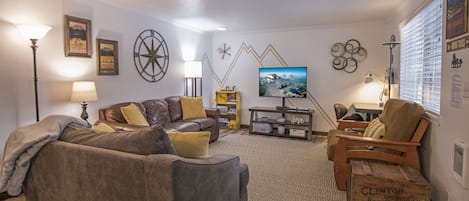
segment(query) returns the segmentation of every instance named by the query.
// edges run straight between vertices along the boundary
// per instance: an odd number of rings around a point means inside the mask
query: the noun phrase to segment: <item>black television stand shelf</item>
[[[312,123],[314,110],[296,109],[285,109],[287,108],[278,109],[275,107],[254,107],[249,109],[250,113],[250,119],[249,134],[258,134],[274,136],[296,138],[311,140],[312,136]],[[257,118],[257,112],[268,113],[275,113],[280,114],[284,121],[279,122],[278,119],[266,118]],[[285,118],[286,114],[291,115],[306,116],[309,118],[303,122],[293,122]],[[304,130],[305,132],[304,136],[292,135],[288,132],[293,129],[296,130]],[[269,126],[269,129],[261,131],[254,129],[255,125],[254,124]],[[283,133],[282,130],[283,127]]]

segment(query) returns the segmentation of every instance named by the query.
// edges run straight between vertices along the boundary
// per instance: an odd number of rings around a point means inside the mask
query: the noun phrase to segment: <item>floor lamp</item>
[[[202,66],[201,61],[186,61],[185,64],[185,95],[189,97],[189,82],[191,87],[191,91],[190,95],[193,97],[197,97],[197,91],[200,91],[200,96],[202,96]],[[197,82],[201,83],[200,84],[200,90],[197,90]]]
[[[387,46],[389,47],[390,53],[390,59],[388,73],[388,94],[390,100],[391,98],[391,85],[394,84],[394,74],[392,69],[393,59],[393,54],[392,52],[395,47],[400,44],[400,42],[396,42],[396,39],[394,34],[392,35],[391,36],[390,41],[382,44],[382,45]]]
[[[38,94],[37,81],[38,83],[37,75],[37,71],[36,52],[38,47],[37,45],[37,41],[45,36],[47,33],[51,28],[50,26],[35,24],[18,24],[20,25],[16,25],[23,35],[30,39],[31,43],[31,47],[33,52],[33,57],[34,79],[35,100],[36,114],[36,121],[39,121],[39,111],[38,98]]]

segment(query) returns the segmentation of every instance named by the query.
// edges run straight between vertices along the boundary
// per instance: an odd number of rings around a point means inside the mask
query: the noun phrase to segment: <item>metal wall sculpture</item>
[[[364,61],[367,56],[367,52],[365,48],[361,46],[358,40],[354,39],[349,39],[345,44],[338,42],[334,44],[331,48],[331,54],[334,58],[332,62],[332,67],[337,70],[343,70],[348,73],[352,73],[356,71],[358,67],[358,63]]]
[[[134,60],[134,64],[138,72],[145,81],[152,82],[158,82],[165,76],[168,69],[169,61],[169,54],[168,47],[165,40],[161,34],[154,30],[148,29],[141,32],[137,37],[134,44],[134,50],[133,54]]]

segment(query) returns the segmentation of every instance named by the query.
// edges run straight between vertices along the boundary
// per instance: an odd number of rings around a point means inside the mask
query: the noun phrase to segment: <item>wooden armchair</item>
[[[350,135],[337,134],[338,143],[335,148],[334,161],[334,172],[337,188],[340,190],[345,190],[346,182],[346,176],[351,172],[351,168],[349,162],[350,159],[368,159],[384,161],[397,164],[404,165],[420,170],[420,162],[417,147],[421,145],[420,142],[429,124],[428,120],[421,118],[412,135],[409,141],[398,140],[389,139],[379,139]],[[343,130],[347,128],[366,127],[367,122],[340,122],[338,129]],[[383,115],[386,115],[386,107],[383,113]],[[394,119],[398,117],[394,116],[391,118]],[[389,111],[388,115],[392,113]]]

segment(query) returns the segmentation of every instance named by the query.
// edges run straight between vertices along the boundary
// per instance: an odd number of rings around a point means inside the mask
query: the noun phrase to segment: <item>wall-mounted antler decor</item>
[[[349,39],[345,44],[338,42],[334,44],[331,48],[331,54],[334,58],[332,62],[333,68],[337,70],[343,70],[348,73],[352,73],[356,71],[358,67],[358,63],[364,61],[367,56],[367,52],[365,48],[361,46],[358,40],[354,39]]]

